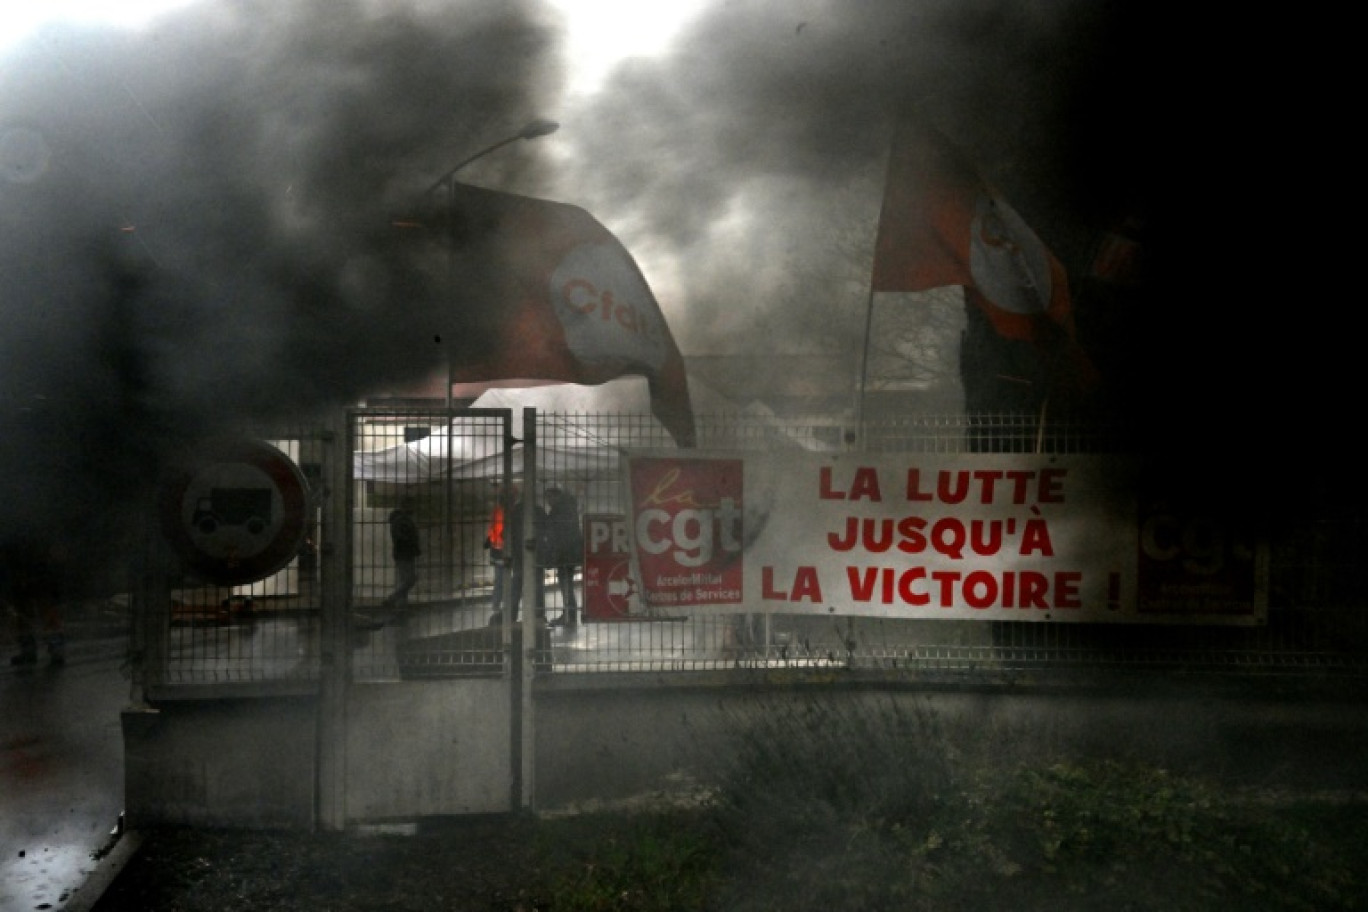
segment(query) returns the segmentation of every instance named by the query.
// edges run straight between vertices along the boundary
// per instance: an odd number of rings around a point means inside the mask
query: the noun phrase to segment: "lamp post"
[[[474,153],[451,168],[433,183],[426,193],[431,194],[444,184],[448,185],[449,193],[456,173],[463,168],[486,155],[518,140],[530,140],[553,133],[560,127],[557,122],[544,119],[535,119],[525,125],[514,134],[498,141]]]
[[[455,176],[457,172],[477,160],[505,146],[520,140],[530,140],[554,133],[560,127],[557,122],[539,118],[527,123],[517,132],[494,143],[470,155],[452,167],[434,182],[428,189],[425,195],[431,195],[445,184],[447,191],[448,226],[453,225],[455,197]],[[450,348],[446,349],[446,407],[449,411],[453,406]],[[448,256],[452,255],[449,249]]]
[[[427,189],[425,196],[430,196],[445,185],[447,194],[449,280],[454,283],[455,253],[451,226],[454,225],[455,193],[455,175],[463,168],[477,160],[505,146],[520,140],[531,140],[554,133],[560,126],[557,122],[538,118],[527,123],[515,133],[489,145],[468,156],[449,169]],[[445,376],[446,436],[447,459],[451,460],[454,435],[453,431],[452,364],[450,344],[448,340],[444,344]],[[452,568],[451,554],[455,544],[451,539],[452,491],[451,475],[449,470],[444,476],[443,528],[446,541],[444,562],[447,568]],[[507,465],[510,442],[505,440],[504,451]],[[451,580],[447,580],[447,589],[451,590]]]

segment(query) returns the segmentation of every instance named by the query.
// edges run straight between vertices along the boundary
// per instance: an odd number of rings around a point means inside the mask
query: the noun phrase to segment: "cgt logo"
[[[1212,516],[1179,516],[1169,513],[1160,513],[1146,518],[1140,529],[1141,556],[1148,561],[1158,563],[1177,562],[1183,570],[1196,576],[1212,576],[1226,571],[1232,563],[1247,564],[1255,559],[1255,549],[1249,536],[1236,534]]]
[[[568,252],[552,275],[550,292],[570,350],[580,359],[590,363],[627,360],[657,372],[663,367],[667,352],[662,329],[664,322],[655,298],[629,255],[619,245],[603,243],[577,245]]]
[[[661,572],[678,572],[679,568],[721,570],[737,565],[743,542],[742,460],[729,459],[660,459],[635,459],[630,467],[634,508],[633,541],[641,560]]]
[[[715,508],[689,507],[671,514],[669,510],[648,508],[638,513],[636,527],[638,548],[646,553],[656,555],[667,554],[682,566],[692,568],[710,565],[718,548],[727,553],[738,554],[741,550],[741,515],[738,502],[728,497],[722,497]]]

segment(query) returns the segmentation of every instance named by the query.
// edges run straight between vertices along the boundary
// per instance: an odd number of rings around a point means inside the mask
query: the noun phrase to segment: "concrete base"
[[[169,702],[156,709],[128,709],[122,715],[125,750],[125,810],[127,827],[138,829],[160,825],[228,826],[250,828],[312,828],[315,816],[316,700],[271,697],[267,699]]]
[[[779,683],[758,675],[643,675],[541,676],[535,684],[534,810],[547,811],[630,802],[646,796],[685,798],[704,792],[744,742],[762,737],[779,743],[812,737],[813,719],[850,732],[850,739],[873,737],[886,726],[911,724],[928,739],[956,740],[965,751],[990,749],[1004,761],[1105,756],[1154,762],[1172,770],[1249,786],[1368,791],[1368,703],[1359,691],[1286,694],[1248,683],[1165,682],[1148,675],[1114,676],[1054,690],[896,685],[826,673],[819,681]],[[505,812],[519,806],[520,741],[513,723],[516,706],[507,680],[495,676],[350,685],[348,689],[345,742],[345,818],[353,826],[442,816]],[[315,823],[316,702],[309,698],[264,698],[253,700],[169,703],[158,710],[124,712],[128,826],[164,824],[309,828]]]
[[[346,819],[353,824],[422,817],[507,812],[513,807],[513,752],[511,712],[508,684],[500,677],[353,685],[348,693],[346,753]]]

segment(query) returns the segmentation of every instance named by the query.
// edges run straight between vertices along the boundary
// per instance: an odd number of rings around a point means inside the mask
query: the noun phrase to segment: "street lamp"
[[[458,171],[480,158],[520,139],[529,140],[554,133],[559,127],[558,122],[542,119],[536,119],[523,126],[518,132],[474,153],[451,168],[436,181],[427,191],[428,195],[447,183],[449,192],[454,183],[454,176]]]
[[[527,123],[517,132],[474,153],[456,164],[435,181],[428,189],[425,195],[429,196],[445,184],[447,191],[448,225],[454,224],[455,190],[455,176],[458,171],[488,154],[519,140],[530,140],[554,133],[559,127],[559,122],[538,118]],[[446,353],[446,407],[449,411],[453,406],[450,350],[448,346]],[[448,256],[453,255],[449,249]]]
[[[527,123],[515,133],[473,153],[449,169],[428,188],[424,197],[430,196],[445,184],[447,192],[448,256],[449,279],[454,283],[455,260],[453,227],[455,220],[455,175],[463,168],[486,155],[519,140],[530,140],[554,133],[560,127],[557,122],[538,118]],[[453,431],[452,366],[451,350],[449,340],[444,347],[446,367],[446,401],[447,458],[451,459]],[[446,548],[448,558],[455,543],[450,541],[452,485],[450,470],[444,474],[445,480],[444,514],[443,528],[448,540]],[[505,466],[509,463],[509,442],[505,440]],[[530,607],[526,616],[531,619],[534,614]],[[445,558],[446,567],[452,567],[452,562]],[[532,605],[532,597],[528,595],[528,606]],[[530,521],[524,528],[531,528]],[[526,506],[530,510],[531,500]]]

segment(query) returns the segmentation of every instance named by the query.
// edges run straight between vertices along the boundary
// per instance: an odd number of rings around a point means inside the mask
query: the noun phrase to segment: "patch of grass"
[[[993,803],[974,827],[982,834],[992,833],[997,845],[1009,846],[1020,869],[1016,875],[1033,883],[1034,893],[1113,898],[1134,908],[1206,909],[1219,905],[1267,909],[1345,909],[1362,907],[1364,884],[1340,834],[1317,833],[1305,825],[1328,810],[1324,807],[1303,822],[1279,808],[1224,792],[1214,784],[1137,762],[1087,760],[1014,770],[1002,787],[981,794]]]
[[[595,816],[576,821],[575,831],[591,835],[568,863],[560,862],[554,867],[559,873],[545,893],[550,897],[548,908],[564,912],[668,912],[711,909],[717,874],[717,843],[708,820],[697,812],[659,812],[631,817],[625,825],[617,815]]]
[[[1368,909],[1368,818],[1363,801],[1240,791],[1134,758],[1048,748],[1020,732],[975,721],[954,725],[913,703],[871,698],[781,701],[735,718],[734,749],[716,771],[714,799],[698,809],[595,813],[545,819],[521,817],[461,821],[411,837],[340,834],[270,834],[193,830],[154,834],[98,910],[228,912],[325,908],[339,912],[458,909],[468,912],[771,912],[920,912],[989,912],[1008,907],[1021,912],[1173,912],[1235,909],[1280,912]]]
[[[738,725],[735,758],[724,770],[716,804],[691,820],[692,837],[673,830],[671,839],[694,848],[692,865],[674,865],[670,886],[691,897],[711,896],[711,909],[762,910],[997,909],[1006,895],[1017,909],[1204,909],[1233,907],[1278,910],[1368,909],[1368,892],[1360,864],[1368,823],[1337,830],[1332,819],[1363,811],[1331,804],[1275,805],[1139,761],[1111,757],[1051,758],[1010,731],[960,728],[904,703],[820,699],[776,706]],[[553,908],[704,908],[699,905],[561,906]],[[624,880],[611,880],[621,896],[633,895]]]

